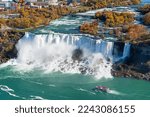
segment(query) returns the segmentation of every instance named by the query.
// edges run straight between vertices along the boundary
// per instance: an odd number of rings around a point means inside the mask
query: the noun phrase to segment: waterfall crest
[[[105,57],[111,60],[113,59],[113,50],[114,42],[109,41],[99,40],[92,39],[92,37],[85,35],[76,35],[68,34],[56,33],[52,33],[54,32],[47,34],[40,34],[36,35],[32,33],[28,33],[28,31],[23,38],[22,40],[31,40],[35,42],[32,42],[37,44],[35,45],[40,47],[43,46],[47,44],[58,44],[62,42],[63,42],[69,45],[73,45],[79,48],[84,48],[89,50],[87,51],[98,53],[102,53],[104,57]]]

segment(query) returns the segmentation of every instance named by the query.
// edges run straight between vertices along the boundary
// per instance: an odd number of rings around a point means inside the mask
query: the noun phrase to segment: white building
[[[50,5],[58,5],[58,0],[25,0],[28,2],[35,3],[40,2],[44,2],[49,4]]]
[[[47,0],[50,6],[51,5],[58,5],[58,0]]]
[[[14,0],[0,0],[0,2],[12,2]]]
[[[4,6],[4,9],[8,9],[12,7],[11,6],[12,0],[0,0],[0,5],[2,9],[2,6]]]

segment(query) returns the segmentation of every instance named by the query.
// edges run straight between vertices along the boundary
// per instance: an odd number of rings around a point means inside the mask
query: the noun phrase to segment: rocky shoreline
[[[114,77],[119,77],[134,78],[139,79],[146,80],[150,81],[150,42],[146,43],[133,44],[131,45],[131,49],[129,58],[127,58],[124,62],[118,63],[116,63],[114,64],[111,72]]]
[[[17,56],[17,51],[15,47],[15,46],[19,39],[23,37],[25,33],[24,32],[20,32],[12,30],[4,30],[6,31],[1,31],[0,34],[0,64],[8,61],[9,59],[14,58]]]

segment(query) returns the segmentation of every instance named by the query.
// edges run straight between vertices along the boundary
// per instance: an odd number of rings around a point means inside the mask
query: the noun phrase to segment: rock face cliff
[[[150,80],[150,42],[146,43],[143,43],[134,45],[133,43],[131,46],[130,55],[124,62],[116,63],[113,65],[112,74],[113,76],[118,77],[131,77],[139,79]]]
[[[17,43],[20,38],[23,37],[24,33],[22,32],[18,32],[10,30],[6,30],[8,31],[1,31],[0,34],[0,63],[4,63],[5,62],[11,58],[13,58],[17,56],[17,50],[15,48],[16,43]]]

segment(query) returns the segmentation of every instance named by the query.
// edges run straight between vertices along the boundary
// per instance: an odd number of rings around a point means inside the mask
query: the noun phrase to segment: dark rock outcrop
[[[19,39],[23,37],[25,33],[22,32],[18,32],[10,30],[4,30],[6,31],[1,31],[0,34],[0,63],[3,63],[12,58],[15,58],[17,55],[17,51],[15,47],[15,46]]]
[[[141,79],[146,80],[150,80],[150,42],[146,43],[142,43],[137,45],[132,45],[131,48],[131,54],[129,58],[127,59],[129,60],[127,60],[122,63],[116,63],[113,65],[112,74],[113,76],[118,77],[127,77]]]
[[[78,48],[74,50],[72,55],[72,59],[75,60],[80,61],[82,59],[83,55],[83,51],[79,48]]]

